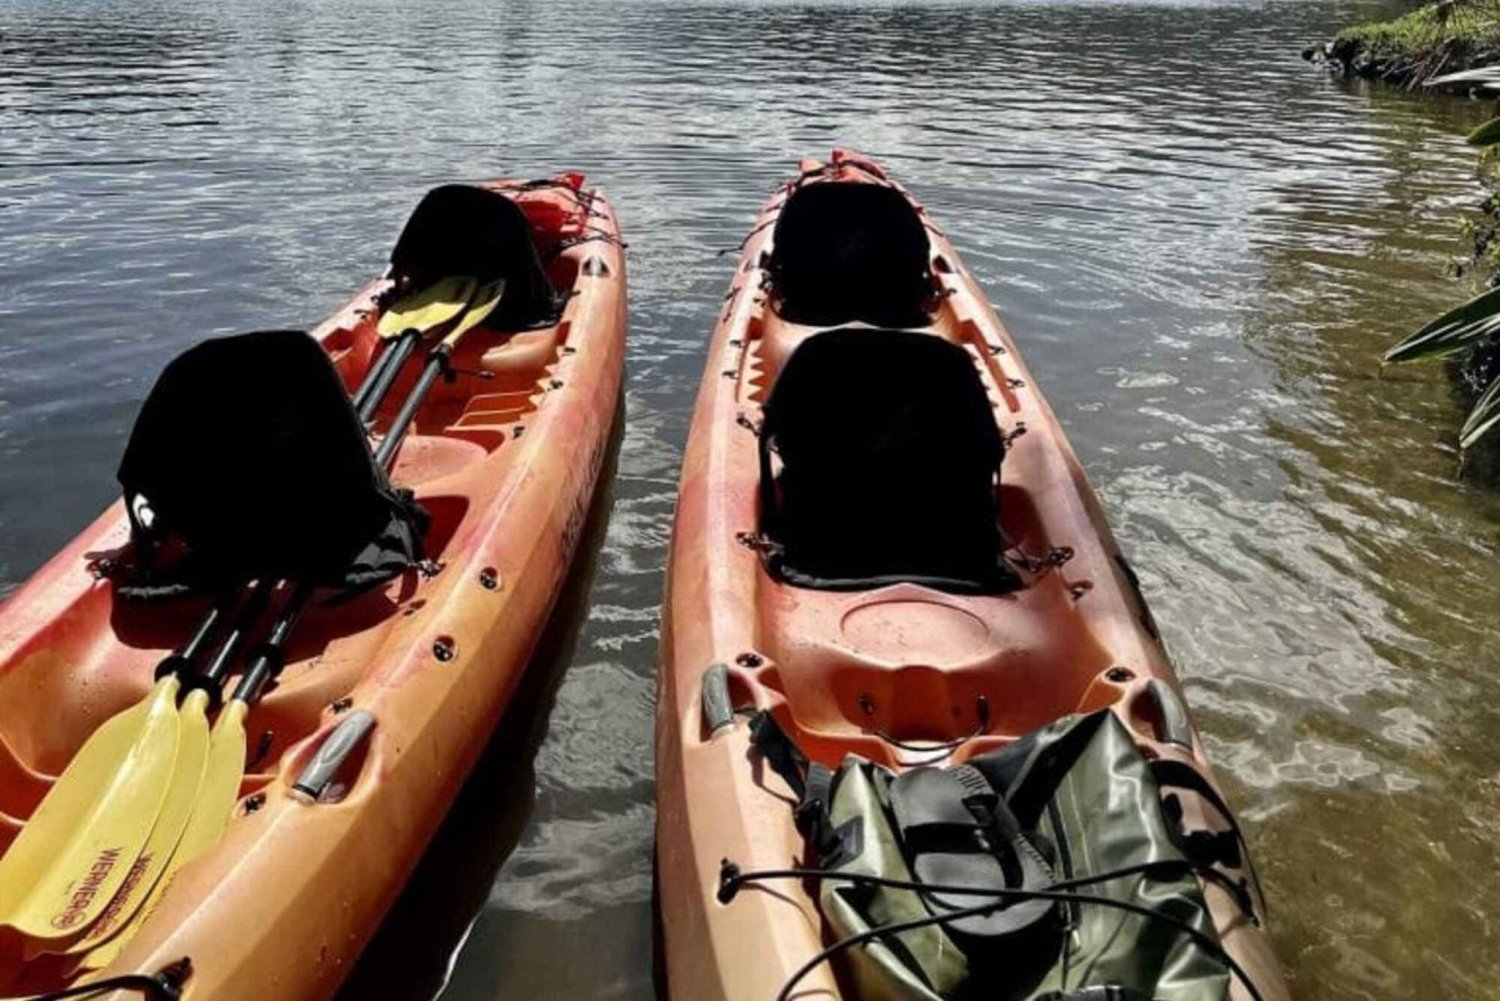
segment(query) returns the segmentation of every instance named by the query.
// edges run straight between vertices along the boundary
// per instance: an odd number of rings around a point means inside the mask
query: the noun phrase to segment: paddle
[[[388,308],[377,323],[377,334],[380,339],[378,354],[354,399],[354,406],[361,420],[368,421],[384,398],[416,344],[425,333],[452,319],[470,305],[477,291],[474,279],[467,277],[447,277],[407,295]]]
[[[61,951],[70,953],[88,951],[106,940],[132,918],[164,873],[192,818],[205,769],[211,753],[208,711],[229,668],[271,598],[272,587],[262,582],[245,599],[233,625],[206,670],[192,679],[179,711],[178,755],[159,815],[125,882],[81,938],[68,942]]]
[[[149,884],[143,879],[145,894],[130,891],[138,903],[114,909],[122,916],[135,915],[121,927],[118,917],[80,946],[103,942],[83,959],[81,966],[93,970],[107,965],[151,913],[178,868],[217,843],[228,823],[245,773],[246,736],[243,722],[269,682],[281,672],[283,648],[314,589],[307,584],[298,584],[285,602],[266,639],[215,722],[208,740],[206,760],[200,771],[181,770],[170,778],[174,788],[166,797],[170,803],[184,797],[194,804],[174,848]],[[377,465],[388,467],[419,406],[460,339],[488,316],[504,295],[503,278],[480,289],[454,327],[432,351],[421,378],[407,398],[374,455]],[[205,676],[205,685],[215,691],[227,673],[239,627],[221,647]],[[201,685],[189,693],[182,712],[197,719],[208,700]],[[193,789],[189,797],[182,789]],[[195,699],[204,700],[190,708]]]
[[[428,360],[416,384],[394,419],[376,453],[377,464],[386,467],[394,456],[396,446],[404,435],[429,390],[439,376],[447,369],[453,349],[464,334],[477,325],[497,306],[504,294],[506,283],[502,277],[478,289],[468,308],[441,342],[429,352]]]
[[[182,682],[225,614],[224,605],[215,605],[182,648],[162,661],[158,669],[160,679],[146,698],[98,727],[71,761],[0,861],[0,925],[10,926],[33,940],[52,942],[76,936],[102,913],[129,875],[165,803],[182,744],[176,701]]]
[[[245,767],[246,737],[244,721],[250,707],[280,667],[280,651],[313,588],[298,587],[291,596],[250,668],[245,672],[231,700],[222,708],[210,734],[204,721],[206,753],[203,765],[194,781],[184,774],[180,786],[190,790],[191,811],[172,850],[164,855],[158,876],[130,909],[127,922],[117,921],[79,946],[95,946],[79,963],[81,969],[101,969],[108,965],[151,915],[180,867],[218,842],[228,824],[239,793]],[[234,653],[222,650],[205,678],[216,686],[223,681]],[[209,699],[202,688],[193,690],[184,705],[184,712],[202,712]],[[196,707],[187,704],[200,697]]]

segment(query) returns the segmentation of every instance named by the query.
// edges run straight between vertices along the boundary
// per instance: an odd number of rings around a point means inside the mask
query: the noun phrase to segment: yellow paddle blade
[[[207,718],[208,696],[202,689],[195,689],[184,699],[179,717],[180,729],[176,764],[160,815],[129,876],[104,911],[81,938],[68,944],[63,951],[73,953],[89,951],[115,934],[136,914],[163,876],[189,823],[199,796],[210,744],[210,732]]]
[[[483,321],[502,299],[506,286],[506,280],[502,278],[474,290],[474,295],[460,319],[443,339],[442,344],[450,348],[454,346],[463,335]]]
[[[464,310],[475,294],[476,284],[471,277],[448,277],[409,293],[388,307],[377,323],[377,334],[382,338],[396,337],[407,330],[414,329],[424,333],[448,321]]]
[[[136,910],[134,916],[114,935],[101,943],[82,959],[80,968],[90,970],[102,969],[112,961],[153,913],[181,867],[218,844],[227,826],[238,798],[245,762],[245,738],[244,721],[248,708],[244,702],[232,699],[221,711],[208,740],[207,755],[194,807],[175,849],[145,900]]]
[[[245,702],[235,699],[229,701],[220,712],[212,731],[202,785],[195,808],[178,850],[183,862],[217,844],[227,826],[237,800],[244,775],[246,752],[245,719],[249,709]]]
[[[44,941],[73,938],[101,914],[128,877],[161,812],[176,759],[180,727],[176,702],[179,684],[175,676],[159,680],[149,697],[100,726],[75,756],[0,861],[0,922],[33,939]]]

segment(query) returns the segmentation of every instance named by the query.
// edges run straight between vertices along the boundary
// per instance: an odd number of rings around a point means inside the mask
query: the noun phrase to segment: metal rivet
[[[563,349],[563,353],[566,355],[575,355],[577,352],[577,348],[572,346],[565,346]]]
[[[867,694],[861,694],[858,700],[859,708],[868,716],[874,715],[875,710],[875,706],[873,698]]]
[[[1091,590],[1093,586],[1091,581],[1084,580],[1073,583],[1069,587],[1069,591],[1074,600],[1080,599]]]
[[[479,573],[478,578],[480,585],[487,590],[495,590],[499,588],[500,584],[499,574],[493,567],[487,567]]]
[[[337,700],[331,704],[331,710],[336,714],[345,712],[353,706],[353,700],[349,697],[345,697]]]
[[[258,811],[265,803],[266,796],[263,792],[259,792],[252,795],[245,800],[244,811],[246,815],[252,814]]]
[[[434,642],[432,650],[433,655],[439,662],[446,663],[452,661],[456,655],[456,650],[454,642],[450,637],[440,637]]]
[[[740,666],[748,668],[757,668],[763,664],[763,658],[752,652],[746,652],[737,656],[736,663]]]
[[[554,390],[561,389],[564,385],[563,381],[558,379],[552,379],[550,382],[550,387]]]
[[[1115,666],[1108,669],[1105,674],[1107,680],[1113,683],[1120,684],[1124,684],[1133,680],[1135,676],[1134,672],[1127,668],[1122,666]]]
[[[525,430],[524,425],[517,425],[513,430],[513,438],[519,439],[523,434]]]

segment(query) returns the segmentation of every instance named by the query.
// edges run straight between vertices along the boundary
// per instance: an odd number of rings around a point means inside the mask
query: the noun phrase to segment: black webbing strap
[[[842,840],[831,821],[830,806],[832,797],[833,771],[818,762],[810,762],[807,768],[805,786],[801,801],[794,812],[794,819],[798,830],[813,847],[819,858],[825,860],[838,853],[842,845]]]
[[[780,728],[769,711],[761,710],[751,714],[749,726],[752,747],[758,752],[799,798],[804,796],[806,784],[804,776],[807,765],[807,760]]]
[[[834,772],[818,762],[810,762],[779,726],[768,711],[762,710],[752,716],[750,722],[751,744],[800,799],[793,813],[797,829],[812,846],[819,859],[825,859],[840,851],[842,840],[831,821],[830,808]]]

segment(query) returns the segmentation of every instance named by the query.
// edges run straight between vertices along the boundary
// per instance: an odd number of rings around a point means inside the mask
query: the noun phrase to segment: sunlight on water
[[[1435,367],[1377,373],[1380,348],[1463,294],[1443,271],[1476,190],[1463,134],[1484,108],[1331,83],[1297,56],[1361,8],[1350,4],[973,3],[928,5],[621,2],[357,3],[10,0],[0,12],[0,584],[12,588],[111,499],[114,465],[131,417],[162,363],[188,343],[215,332],[312,324],[379,268],[408,208],[440,181],[582,169],[611,193],[630,243],[631,316],[627,427],[589,615],[529,777],[501,762],[462,814],[482,835],[452,837],[450,870],[414,887],[392,929],[426,921],[421,943],[399,952],[406,982],[445,999],[651,997],[652,703],[660,592],[680,455],[712,321],[734,265],[725,256],[797,156],[847,144],[879,156],[931,209],[1002,309],[1101,493],[1154,606],[1222,775],[1242,810],[1267,886],[1279,949],[1300,999],[1488,998],[1500,976],[1493,929],[1500,886],[1493,845],[1500,818],[1500,686],[1494,611],[1500,604],[1500,497],[1454,481],[1457,405]],[[385,997],[378,955],[345,996]],[[489,878],[448,904],[447,883]]]

